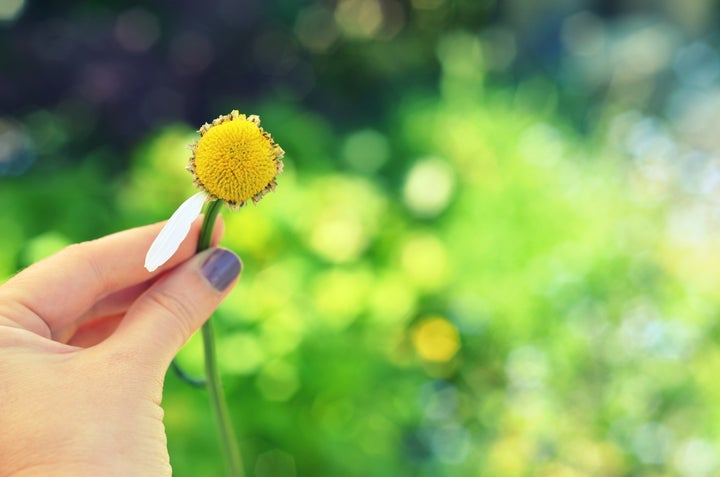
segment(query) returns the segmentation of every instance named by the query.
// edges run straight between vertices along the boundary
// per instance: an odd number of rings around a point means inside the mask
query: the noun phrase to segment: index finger
[[[66,327],[74,325],[76,320],[101,299],[111,293],[141,283],[158,276],[194,255],[199,234],[202,218],[198,218],[193,224],[187,237],[170,260],[156,271],[148,272],[143,266],[145,254],[165,223],[159,223],[127,230],[98,239],[69,246],[54,255],[28,267],[6,282],[0,289],[0,314],[22,327],[49,338],[58,337]],[[219,237],[222,227],[221,220],[215,223],[213,235]]]

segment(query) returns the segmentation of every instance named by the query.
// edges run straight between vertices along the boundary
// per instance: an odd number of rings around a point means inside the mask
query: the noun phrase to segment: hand
[[[164,375],[176,352],[215,310],[237,279],[242,264],[232,252],[216,248],[194,255],[200,224],[198,220],[173,259],[151,274],[142,267],[146,251],[161,228],[160,224],[125,231],[90,242],[74,245],[24,270],[0,287],[0,476],[171,476],[161,404]]]

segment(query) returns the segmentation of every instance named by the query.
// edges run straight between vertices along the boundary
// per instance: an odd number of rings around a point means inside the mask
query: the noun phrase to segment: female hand
[[[211,314],[235,283],[242,265],[234,253],[214,247],[193,257],[200,226],[198,220],[173,259],[152,274],[143,269],[144,256],[162,224],[128,230],[90,242],[73,245],[17,274],[0,287],[0,476],[171,476],[161,405],[164,374],[177,351]]]

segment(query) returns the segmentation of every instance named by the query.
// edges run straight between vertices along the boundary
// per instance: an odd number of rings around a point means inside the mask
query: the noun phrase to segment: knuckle
[[[178,327],[183,337],[188,337],[194,330],[192,324],[197,313],[197,310],[192,301],[182,294],[171,290],[164,290],[146,295],[153,308],[160,310],[169,318],[175,319],[174,329]]]

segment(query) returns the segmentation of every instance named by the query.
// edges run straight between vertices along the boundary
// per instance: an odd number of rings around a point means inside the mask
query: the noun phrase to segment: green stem
[[[228,477],[242,477],[244,474],[240,455],[236,440],[231,423],[223,391],[216,359],[215,344],[211,319],[207,319],[201,330],[204,348],[205,374],[205,380],[209,395],[211,404],[217,425]],[[215,221],[222,204],[222,200],[215,200],[207,205],[196,252],[200,252],[209,248]]]
[[[208,203],[206,207],[205,216],[202,224],[197,246],[197,252],[204,251],[210,247],[215,220],[221,208],[223,202],[220,200],[215,200]]]

